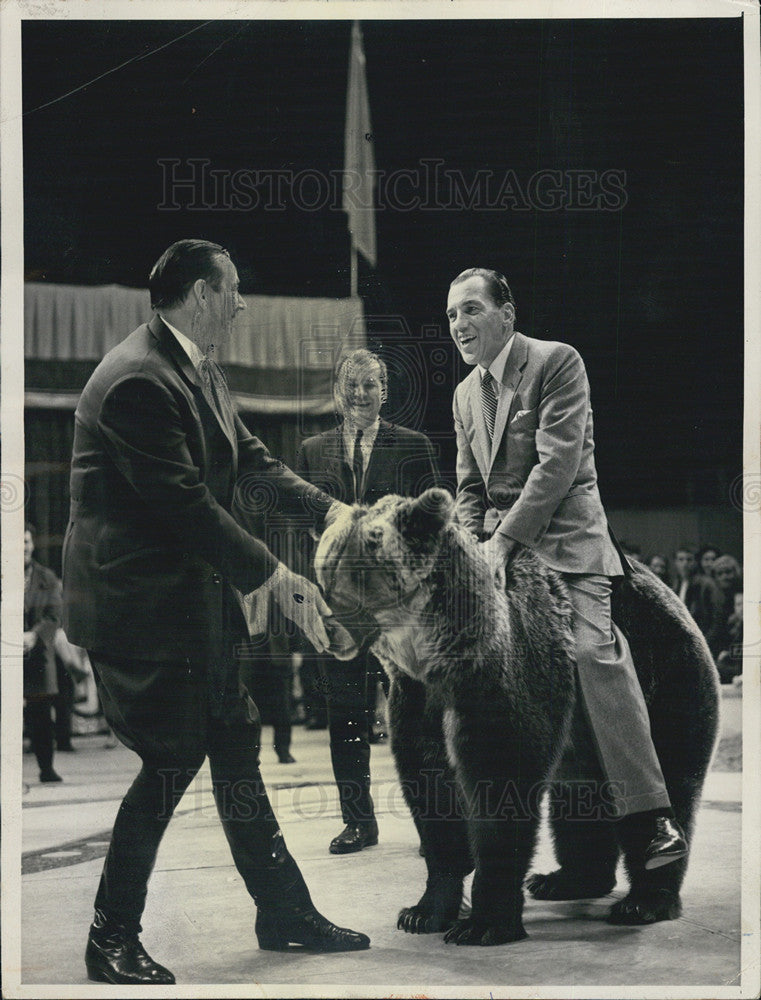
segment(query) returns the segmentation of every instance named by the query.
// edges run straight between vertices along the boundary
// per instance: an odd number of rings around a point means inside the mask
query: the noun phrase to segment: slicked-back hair
[[[220,291],[223,277],[219,258],[229,257],[229,252],[216,243],[198,239],[185,239],[174,243],[165,251],[154,265],[149,278],[149,287],[152,309],[164,308],[168,309],[183,304],[195,281],[201,279],[207,281],[215,291]]]
[[[473,277],[480,277],[484,280],[491,298],[498,307],[510,302],[515,312],[516,306],[511,290],[505,277],[501,273],[494,270],[480,267],[473,267],[463,271],[450,282],[450,288],[454,285]]]
[[[335,371],[334,382],[334,393],[339,398],[343,397],[343,384],[349,372],[352,367],[362,367],[374,363],[378,365],[380,374],[382,402],[386,401],[388,394],[388,376],[386,364],[378,355],[365,348],[358,348],[345,355],[339,362]]]

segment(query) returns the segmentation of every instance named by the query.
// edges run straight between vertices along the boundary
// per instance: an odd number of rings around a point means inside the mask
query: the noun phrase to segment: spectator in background
[[[721,552],[715,545],[707,544],[698,549],[696,557],[699,572],[706,576],[713,577],[713,566],[716,559],[720,556]]]
[[[370,504],[389,494],[415,496],[441,482],[431,442],[424,434],[381,420],[380,410],[387,397],[387,368],[379,357],[363,348],[346,355],[336,370],[334,389],[337,408],[343,419],[336,427],[303,441],[296,466],[301,476],[344,502]],[[345,828],[329,844],[331,854],[354,853],[378,843],[378,830],[370,788],[370,737],[379,667],[371,653],[364,651],[350,661],[332,660],[325,671],[331,756]]]
[[[721,555],[714,561],[712,572],[713,578],[722,596],[725,610],[728,616],[734,613],[734,595],[742,590],[742,571],[740,565],[731,555]]]
[[[667,557],[657,553],[652,555],[648,561],[648,565],[651,571],[670,587],[670,577]]]
[[[722,683],[731,683],[734,678],[742,674],[743,615],[743,594],[741,590],[734,594],[733,600],[734,610],[727,621],[726,634],[726,648],[722,649],[717,658],[717,666]]]
[[[58,694],[54,641],[61,622],[61,585],[55,574],[32,558],[35,545],[35,527],[27,522],[24,533],[24,623],[23,646],[23,688],[25,704],[25,720],[32,747],[40,770],[39,780],[44,783],[63,781],[53,768],[54,748],[54,724],[52,714],[53,701]]]
[[[701,573],[698,566],[695,552],[687,547],[681,547],[675,552],[674,561],[676,579],[673,588],[688,609],[703,634],[714,657],[721,651],[721,635],[723,616],[721,595],[717,586],[712,578]]]
[[[721,621],[719,647],[716,656],[730,647],[732,643],[730,632],[730,619],[736,614],[735,595],[742,592],[743,585],[741,566],[731,555],[721,555],[713,562],[713,578],[720,593],[721,607]]]

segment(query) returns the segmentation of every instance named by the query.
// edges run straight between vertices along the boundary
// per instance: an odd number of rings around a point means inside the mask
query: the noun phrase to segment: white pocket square
[[[529,414],[535,411],[528,409],[524,409],[526,410],[521,410],[516,413],[510,422],[513,423],[517,421],[528,414]]]

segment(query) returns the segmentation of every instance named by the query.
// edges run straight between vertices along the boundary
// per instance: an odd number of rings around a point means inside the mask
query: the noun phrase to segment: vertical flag
[[[358,21],[354,21],[352,31],[347,93],[345,129],[345,150],[343,192],[343,208],[348,217],[348,225],[352,239],[352,294],[356,294],[356,267],[355,254],[358,249],[371,264],[375,265],[377,256],[374,206],[375,166],[366,77],[366,65],[360,26]]]

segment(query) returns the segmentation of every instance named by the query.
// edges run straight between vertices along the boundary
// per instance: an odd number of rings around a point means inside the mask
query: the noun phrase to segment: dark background
[[[407,211],[378,206],[378,267],[360,267],[360,288],[368,315],[399,319],[371,321],[371,329],[403,331],[378,341],[391,355],[402,337],[424,354],[449,339],[443,317],[448,283],[462,268],[476,264],[496,267],[508,276],[518,305],[518,328],[527,334],[574,343],[586,361],[592,387],[601,490],[607,506],[725,505],[742,464],[743,312],[743,149],[742,22],[738,18],[675,20],[448,21],[365,21],[363,27],[376,168],[421,170],[421,160],[440,159],[469,184],[480,170],[491,171],[496,184],[510,170],[524,188],[538,169],[625,171],[626,205],[615,211],[468,210],[451,205]],[[163,209],[161,158],[206,158],[213,170],[341,170],[350,22],[37,21],[23,26],[26,280],[145,286],[149,267],[170,241],[200,235],[228,246],[241,274],[243,293],[340,296],[349,294],[347,216],[333,204],[309,213],[291,203],[282,210],[189,210],[190,194],[177,212]],[[442,439],[445,465],[452,466],[451,401],[453,381],[466,373],[449,344],[439,379],[427,378],[415,424]],[[389,416],[404,410],[410,386],[401,384],[389,403]]]

